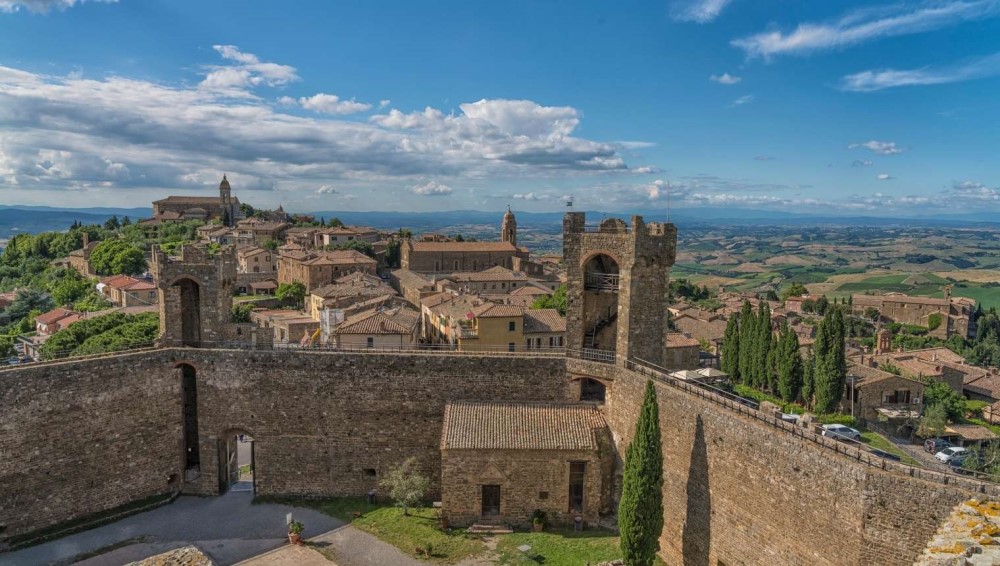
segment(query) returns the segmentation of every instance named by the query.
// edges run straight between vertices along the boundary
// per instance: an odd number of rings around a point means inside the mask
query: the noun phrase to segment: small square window
[[[372,468],[366,468],[365,467],[364,472],[365,477],[367,477],[372,478],[377,476],[377,474],[376,469]]]
[[[546,500],[549,496],[549,492],[545,491],[540,491],[538,494],[538,499],[542,500]]]
[[[512,332],[516,330],[516,322],[514,321],[510,321],[508,325],[508,330]]]

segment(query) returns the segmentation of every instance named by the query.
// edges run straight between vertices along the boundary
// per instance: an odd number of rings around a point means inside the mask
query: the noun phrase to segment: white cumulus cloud
[[[897,155],[906,151],[905,148],[899,147],[895,142],[872,140],[862,143],[853,143],[848,145],[848,149],[857,149],[861,148],[869,150],[876,154],[883,155]],[[871,164],[862,162],[860,165],[864,165]]]
[[[442,196],[450,194],[454,191],[450,186],[433,181],[430,181],[421,185],[417,185],[411,188],[411,192],[417,195],[424,196]]]
[[[54,9],[61,10],[65,10],[88,0],[0,0],[0,12],[12,13],[17,12],[23,9],[33,13],[47,13]],[[117,3],[118,0],[89,0],[90,2],[105,3]]]
[[[333,114],[349,114],[367,111],[372,108],[371,104],[357,102],[353,99],[349,100],[341,100],[338,96],[324,93],[319,93],[311,97],[300,97],[299,102],[303,108],[317,112]]]
[[[728,85],[733,85],[741,82],[742,78],[740,77],[731,75],[727,73],[723,73],[722,75],[710,75],[709,78],[710,80],[721,84]]]

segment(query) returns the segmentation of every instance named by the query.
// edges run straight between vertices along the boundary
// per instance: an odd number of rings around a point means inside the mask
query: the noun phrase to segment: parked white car
[[[822,435],[838,440],[847,440],[860,441],[861,437],[860,431],[844,425],[833,424],[822,425],[823,430]]]
[[[952,446],[944,449],[935,454],[935,458],[939,461],[946,464],[950,463],[955,457],[968,451],[964,447]]]

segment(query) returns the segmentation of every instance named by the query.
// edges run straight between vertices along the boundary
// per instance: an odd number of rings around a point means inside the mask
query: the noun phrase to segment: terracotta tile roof
[[[251,247],[242,248],[237,251],[238,255],[245,258],[260,254],[269,252],[269,250],[262,248],[253,246]]]
[[[533,282],[530,282],[531,284],[516,288],[508,294],[518,296],[525,295],[533,297],[548,295],[553,294],[552,290],[543,287]]]
[[[721,319],[709,321],[688,317],[674,318],[675,327],[682,332],[690,334],[696,338],[702,338],[710,342],[722,339],[725,333],[726,321]]]
[[[220,196],[185,196],[170,196],[153,202],[153,204],[201,204],[219,206],[220,204]]]
[[[890,379],[896,378],[918,383],[919,381],[903,376],[898,375],[875,368],[873,368],[863,365],[851,363],[847,369],[847,375],[857,378],[855,382],[858,387],[862,387]]]
[[[946,307],[953,303],[962,303],[968,305],[966,301],[955,298],[949,299],[912,296],[900,294],[872,295],[856,294],[852,296],[852,305],[863,307],[872,306],[879,308],[886,303],[909,304],[920,304]]]
[[[246,229],[272,231],[280,230],[289,226],[289,224],[284,222],[268,221],[257,218],[248,218],[237,223],[237,228]]]
[[[685,334],[672,332],[673,333],[667,333],[665,339],[666,348],[689,347],[700,347],[700,342],[696,339],[690,336],[686,336]]]
[[[946,434],[950,433],[957,434],[966,440],[991,440],[997,438],[997,435],[987,428],[980,425],[970,424],[949,424],[945,429]]]
[[[39,315],[35,318],[36,324],[38,323],[46,325],[52,324],[66,317],[76,314],[72,311],[64,308],[57,308]]]
[[[963,390],[965,391],[978,394],[993,399],[1000,400],[1000,376],[992,375],[988,375],[969,383],[964,383]]]
[[[348,283],[325,284],[309,293],[323,299],[338,298],[352,296],[372,296],[390,294],[395,294],[395,291],[389,286],[382,284],[377,285],[360,283],[354,284]]]
[[[453,402],[446,405],[441,443],[441,450],[458,449],[491,450],[518,449],[529,450],[599,450],[597,435],[608,427],[599,409],[592,405],[574,405]]]
[[[431,281],[421,275],[407,269],[399,269],[391,272],[393,277],[395,277],[399,282],[401,287],[405,287],[409,288],[418,289],[431,286]]]
[[[120,290],[138,291],[145,290],[152,290],[156,289],[156,285],[151,280],[145,279],[141,279],[124,275],[117,275],[102,279],[101,282],[106,286]]]
[[[399,334],[409,335],[413,333],[421,317],[416,311],[401,308],[388,311],[378,310],[363,312],[347,319],[334,330],[335,334],[394,335]]]
[[[527,280],[527,275],[522,272],[517,272],[502,266],[495,266],[482,271],[468,272],[457,272],[450,275],[448,279],[456,282],[471,281],[475,282],[484,281],[523,281]]]
[[[369,265],[378,263],[375,260],[355,250],[316,251],[312,252],[307,252],[303,250],[293,249],[286,245],[281,247],[281,257],[290,261],[296,261],[306,265],[352,265],[365,264]]]
[[[525,308],[518,305],[496,304],[487,303],[474,310],[477,318],[496,318],[517,317],[522,316],[525,312]]]
[[[523,333],[527,334],[536,333],[557,333],[566,331],[566,319],[560,315],[556,309],[529,309],[524,311],[523,326]]]
[[[513,253],[519,251],[517,247],[508,242],[437,242],[411,241],[412,249],[418,252],[467,252],[471,253],[478,252],[509,252]]]

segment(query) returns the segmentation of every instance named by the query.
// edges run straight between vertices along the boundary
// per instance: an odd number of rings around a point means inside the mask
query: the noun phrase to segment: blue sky
[[[0,199],[5,204],[57,204],[65,206],[141,206],[162,195],[211,193],[225,171],[240,199],[262,207],[283,204],[289,210],[425,210],[471,209],[560,210],[569,194],[581,208],[623,211],[662,208],[691,206],[741,207],[862,214],[935,214],[1000,209],[1000,97],[1000,0],[943,0],[932,2],[804,2],[789,0],[684,0],[652,2],[191,2],[176,0],[0,0]]]

